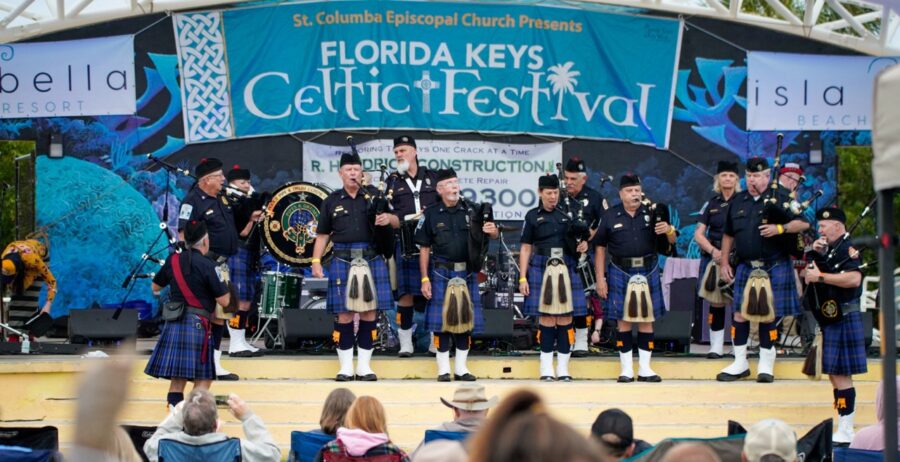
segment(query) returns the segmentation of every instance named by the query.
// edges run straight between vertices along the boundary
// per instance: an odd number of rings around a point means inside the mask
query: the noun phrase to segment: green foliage
[[[838,177],[839,204],[845,211],[848,217],[848,228],[852,224],[874,196],[874,190],[871,166],[873,155],[871,146],[837,146],[838,166]],[[874,205],[868,216],[861,223],[853,233],[854,237],[876,235],[876,227],[877,209]],[[873,261],[877,259],[875,252],[867,251],[863,255],[865,261]],[[900,229],[900,214],[895,213],[895,221],[894,226],[895,232]],[[900,196],[894,196],[894,210],[900,210]],[[877,267],[869,267],[866,272],[867,276],[877,274]],[[900,255],[895,255],[895,264],[900,265]]]
[[[0,192],[2,195],[2,204],[0,204],[0,237],[3,240],[0,243],[3,247],[9,242],[13,240],[14,234],[15,212],[15,158],[24,155],[31,153],[34,149],[34,143],[26,141],[0,141],[0,182],[12,186]]]

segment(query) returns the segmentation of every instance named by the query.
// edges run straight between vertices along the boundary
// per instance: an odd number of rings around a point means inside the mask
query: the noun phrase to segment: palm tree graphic
[[[575,62],[569,61],[563,64],[558,64],[548,68],[549,73],[546,80],[551,83],[553,93],[558,95],[557,113],[551,118],[554,120],[569,120],[562,115],[562,103],[564,94],[574,92],[574,87],[578,82],[576,77],[580,76],[580,71],[571,70]]]

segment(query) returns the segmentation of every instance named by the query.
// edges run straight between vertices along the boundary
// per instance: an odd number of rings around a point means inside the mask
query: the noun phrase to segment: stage
[[[726,420],[733,419],[747,426],[766,417],[785,419],[801,435],[821,420],[837,417],[832,407],[832,390],[827,378],[815,383],[801,374],[802,358],[779,359],[775,366],[775,384],[760,384],[750,380],[733,383],[718,383],[713,378],[731,359],[711,360],[700,357],[654,355],[653,367],[665,380],[659,384],[635,383],[619,384],[614,381],[619,371],[618,357],[607,355],[573,359],[569,370],[577,380],[571,383],[546,383],[538,381],[538,357],[533,354],[499,357],[471,356],[468,367],[486,387],[488,395],[504,396],[520,386],[535,389],[547,399],[552,413],[586,434],[598,412],[610,407],[620,407],[634,417],[637,437],[655,443],[667,437],[714,437],[726,435]],[[287,457],[291,431],[316,429],[323,400],[334,387],[345,386],[359,395],[375,395],[386,407],[391,438],[405,449],[414,449],[426,429],[452,418],[451,411],[439,402],[439,397],[451,397],[455,384],[435,382],[436,368],[434,359],[426,354],[407,359],[375,355],[372,366],[381,380],[373,383],[352,382],[340,385],[332,380],[339,366],[333,354],[315,355],[287,355],[242,359],[223,358],[223,366],[240,375],[241,381],[213,383],[214,394],[237,393],[260,415]],[[0,357],[0,388],[6,391],[0,401],[0,426],[58,426],[63,450],[71,444],[74,429],[75,389],[80,373],[97,360],[73,356],[19,355]],[[128,403],[120,418],[123,424],[154,426],[164,418],[168,382],[143,375],[148,354],[136,354]],[[879,359],[870,357],[868,374],[856,376],[857,400],[856,429],[875,422],[874,397],[882,369]],[[226,434],[243,436],[238,420],[226,412],[220,412]],[[755,377],[756,358],[751,358],[751,377]]]

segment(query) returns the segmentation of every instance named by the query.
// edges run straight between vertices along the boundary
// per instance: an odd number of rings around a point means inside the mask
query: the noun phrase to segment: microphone
[[[156,163],[161,165],[165,168],[171,169],[177,173],[184,175],[184,176],[193,177],[193,174],[189,171],[170,164],[159,159],[155,157],[151,154],[146,154],[146,158]]]

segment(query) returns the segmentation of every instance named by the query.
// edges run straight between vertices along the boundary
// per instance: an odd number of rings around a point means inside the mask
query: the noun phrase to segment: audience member
[[[315,433],[321,433],[334,436],[338,428],[344,425],[345,417],[350,407],[356,398],[355,394],[351,390],[341,387],[331,391],[327,397],[322,410],[319,422],[320,428],[312,431]]]
[[[569,426],[562,423],[548,414],[540,397],[532,391],[519,390],[506,397],[493,412],[483,427],[472,436],[470,444],[470,462],[541,462],[546,461],[591,462],[600,460],[599,452],[595,444],[585,438]]]
[[[452,409],[453,415],[453,421],[443,423],[434,429],[441,431],[462,432],[470,433],[481,427],[487,416],[488,409],[497,403],[497,397],[486,398],[484,386],[476,383],[466,383],[456,388],[452,401],[440,397],[441,402],[446,406]],[[424,443],[424,439],[412,454],[413,460]]]
[[[721,460],[715,452],[707,445],[697,442],[686,442],[677,444],[668,450],[662,460],[662,462],[721,462]]]
[[[468,454],[462,442],[450,440],[436,440],[420,446],[412,455],[412,462],[468,462]]]
[[[160,424],[156,431],[144,445],[145,454],[151,462],[159,461],[159,445],[161,440],[168,439],[192,445],[203,445],[223,441],[229,437],[225,434],[218,431],[220,424],[215,399],[209,391],[201,388],[194,388],[183,402],[178,404],[165,420]],[[226,402],[230,412],[242,422],[245,437],[241,439],[241,449],[244,462],[259,462],[280,461],[281,451],[267,430],[262,420],[251,411],[248,405],[235,394],[231,394]]]
[[[884,451],[884,383],[882,380],[877,387],[875,403],[877,423],[863,428],[856,433],[849,448],[878,451]],[[900,391],[900,375],[896,379],[896,386],[899,393]],[[900,437],[900,422],[898,422],[898,437]],[[900,411],[900,401],[898,402],[898,411]],[[900,450],[900,441],[898,441],[898,450]]]
[[[631,417],[621,409],[613,408],[601,412],[595,420],[591,428],[591,435],[596,442],[598,442],[603,462],[612,462],[619,461],[640,453],[649,448],[649,444],[642,440],[635,440],[633,436],[633,423]]]
[[[401,449],[390,441],[387,431],[386,413],[383,406],[376,398],[369,396],[361,396],[354,401],[347,412],[345,419],[345,426],[337,429],[336,439],[325,445],[322,450],[316,457],[316,462],[330,462],[338,460],[345,460],[349,457],[369,457],[390,455],[397,456],[391,460],[403,462],[410,462],[408,455]]]
[[[745,437],[742,458],[742,462],[797,462],[797,436],[793,429],[783,421],[776,419],[767,419],[759,422],[750,427]]]
[[[142,458],[135,447],[132,440],[123,427],[119,426],[115,428],[113,437],[112,445],[107,452],[118,462],[142,462]]]

